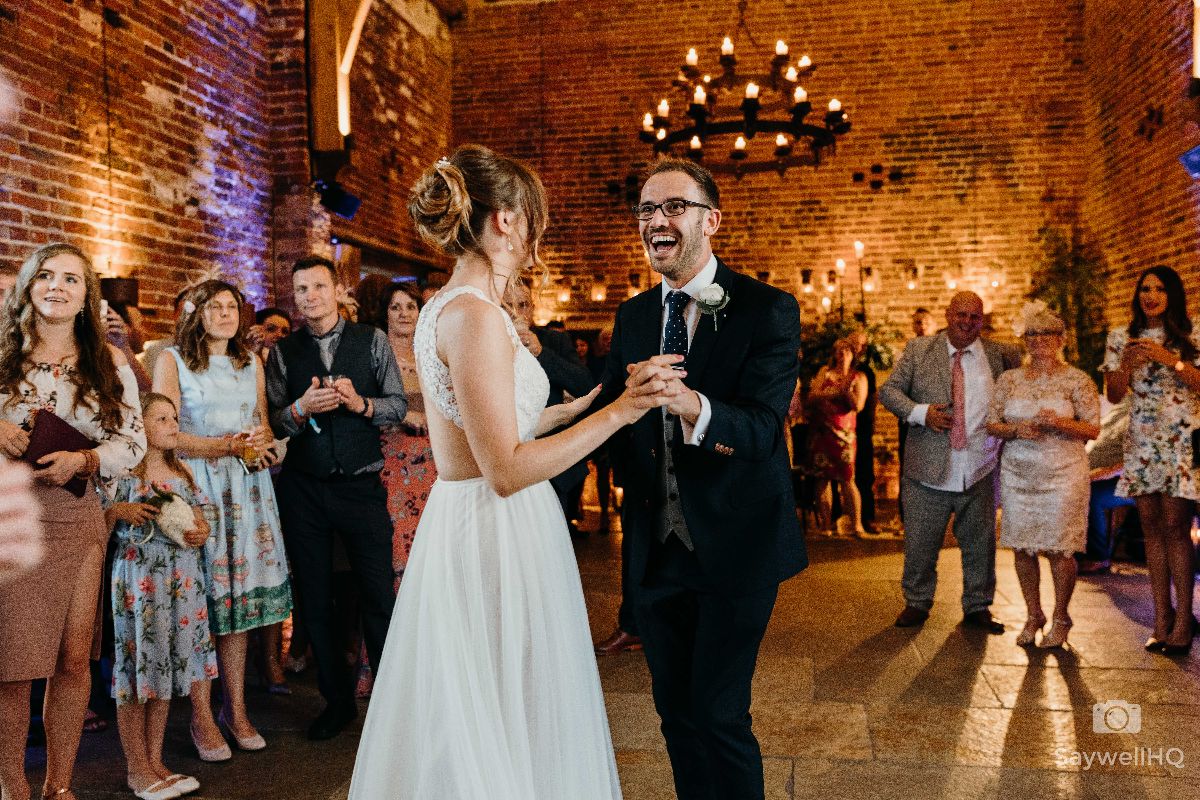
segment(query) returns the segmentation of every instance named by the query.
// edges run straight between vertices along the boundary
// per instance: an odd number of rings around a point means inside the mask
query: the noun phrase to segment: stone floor
[[[989,636],[960,628],[958,551],[951,546],[942,552],[938,600],[929,622],[919,631],[896,630],[891,623],[902,605],[900,541],[819,540],[810,543],[813,566],[783,587],[763,648],[755,683],[754,723],[765,757],[768,798],[1107,798],[1176,800],[1200,795],[1200,654],[1176,661],[1142,651],[1150,615],[1145,570],[1121,564],[1114,574],[1081,579],[1072,607],[1075,623],[1069,651],[1026,651],[1013,643],[1025,616],[1008,552],[1000,552],[995,614],[1010,627],[1005,636]],[[201,765],[187,741],[185,709],[178,707],[167,736],[167,764],[200,777],[204,789],[194,797],[227,800],[283,798],[344,799],[357,742],[357,729],[327,743],[307,743],[302,728],[321,705],[308,675],[297,678],[291,698],[252,693],[252,714],[271,746],[265,753],[239,754],[227,765]],[[620,773],[626,800],[668,800],[675,797],[643,659],[638,653],[599,660]],[[611,632],[618,600],[619,535],[590,537],[577,547],[595,638]],[[124,766],[114,726],[106,733],[85,735],[76,782],[80,800],[125,797]],[[1118,700],[1141,706],[1141,733],[1096,733],[1093,727],[1093,704]],[[40,781],[43,751],[31,749],[28,762],[34,781]]]

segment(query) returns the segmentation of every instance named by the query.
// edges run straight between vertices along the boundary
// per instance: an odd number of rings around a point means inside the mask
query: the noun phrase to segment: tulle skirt
[[[548,483],[539,484],[503,499],[482,479],[450,482],[437,480],[422,515],[398,598],[363,732],[350,791],[352,800],[619,800],[621,794],[577,566],[559,501]]]

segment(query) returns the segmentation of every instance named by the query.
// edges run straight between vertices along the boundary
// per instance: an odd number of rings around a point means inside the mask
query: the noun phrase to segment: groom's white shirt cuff
[[[701,410],[694,425],[689,424],[682,416],[680,420],[685,442],[688,445],[699,446],[703,441],[711,420],[711,406],[708,400],[702,393],[696,392],[701,405]]]

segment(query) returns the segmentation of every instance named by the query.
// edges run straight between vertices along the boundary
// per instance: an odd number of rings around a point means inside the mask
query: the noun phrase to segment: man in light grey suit
[[[893,372],[879,392],[879,401],[907,426],[901,498],[905,508],[905,550],[902,587],[907,605],[894,623],[899,627],[918,626],[928,618],[936,585],[936,567],[944,533],[952,515],[962,557],[964,624],[996,634],[1004,633],[1004,625],[990,616],[995,586],[995,492],[993,474],[998,458],[999,442],[986,434],[985,423],[995,379],[1004,371],[1020,366],[1019,349],[979,338],[984,319],[982,300],[973,292],[960,292],[953,297],[946,311],[947,328],[943,332],[910,340]]]

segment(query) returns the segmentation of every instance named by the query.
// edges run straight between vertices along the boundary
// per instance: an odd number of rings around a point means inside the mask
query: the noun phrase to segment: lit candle
[[[781,148],[788,146],[788,140],[784,134],[781,133],[777,135],[775,142],[776,146]]]
[[[660,128],[657,132],[656,137],[659,141],[665,140],[667,134],[665,129]]]
[[[785,79],[791,82],[795,82],[798,78],[798,74],[797,69],[793,66],[789,66],[785,74]]]
[[[807,91],[801,86],[797,86],[793,95],[795,103],[799,103],[806,102],[808,97]]]
[[[697,66],[698,62],[698,55],[695,48],[689,48],[684,62],[689,66]]]
[[[726,56],[733,55],[734,51],[734,46],[730,37],[725,37],[721,46],[721,55]]]
[[[669,116],[669,104],[666,98],[663,98],[657,106],[657,113],[659,117],[666,118]]]
[[[711,82],[711,76],[706,74],[702,78],[703,83],[707,84]]]
[[[827,296],[821,298],[821,305],[824,311],[827,312],[831,309],[831,298]]]
[[[744,151],[746,147],[746,141],[743,136],[739,135],[736,140],[734,146],[736,150],[740,151]]]
[[[647,112],[643,119],[643,130],[650,133],[654,128],[653,115],[651,112]]]
[[[811,283],[803,283],[803,291],[805,294],[809,294],[813,292],[813,287]]]
[[[747,84],[745,91],[745,97],[748,99],[757,99],[759,95],[759,86],[752,82]]]
[[[917,285],[915,280],[910,279],[907,283],[907,289],[911,291],[911,290],[915,290]]]
[[[702,143],[699,136],[693,136],[690,141],[690,148],[693,150],[700,150],[702,147]]]
[[[863,242],[856,240],[853,244],[856,258],[861,259],[865,250],[865,246]]]
[[[788,47],[786,43],[782,40],[778,40],[775,47],[775,54],[778,56],[786,56],[788,53]]]
[[[829,112],[836,112],[842,110],[842,105],[839,99],[834,98],[829,101],[828,108]]]
[[[697,105],[704,105],[706,102],[707,96],[703,86],[698,85],[695,89],[693,97],[693,103]]]
[[[812,61],[810,57],[806,54],[802,56],[797,65],[799,69],[803,70],[808,68],[812,66]]]
[[[836,271],[838,275],[844,274],[846,266],[846,261],[840,258],[835,261],[835,265]]]

